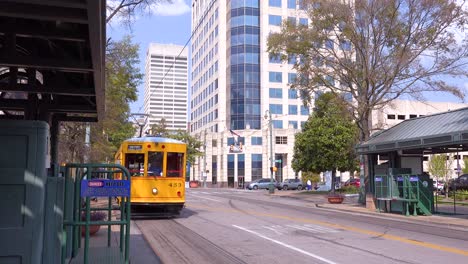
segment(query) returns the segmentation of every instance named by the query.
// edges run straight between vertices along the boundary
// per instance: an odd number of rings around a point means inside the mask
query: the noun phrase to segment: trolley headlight
[[[152,191],[153,194],[157,194],[158,192],[157,188],[153,188]]]

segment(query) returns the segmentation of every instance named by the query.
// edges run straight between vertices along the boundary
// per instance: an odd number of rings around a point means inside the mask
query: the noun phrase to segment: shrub
[[[343,186],[340,190],[341,193],[348,194],[354,194],[359,193],[359,188],[355,186],[349,185],[351,186]]]

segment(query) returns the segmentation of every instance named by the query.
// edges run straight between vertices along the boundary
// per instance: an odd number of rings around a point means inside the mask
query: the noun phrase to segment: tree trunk
[[[331,185],[331,190],[332,194],[335,194],[335,186],[336,182],[335,184],[336,178],[336,170],[334,167],[332,170]]]

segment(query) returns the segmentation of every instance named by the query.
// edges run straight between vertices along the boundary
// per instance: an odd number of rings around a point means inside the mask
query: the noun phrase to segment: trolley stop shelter
[[[432,179],[423,170],[424,155],[461,152],[468,151],[468,107],[456,110],[406,120],[386,130],[376,133],[367,141],[357,146],[357,152],[368,156],[369,177],[366,181],[366,188],[367,196],[372,195],[378,209],[387,212],[400,212],[407,215],[414,214],[430,215],[434,212],[433,197],[433,186]]]
[[[76,182],[83,174],[72,173],[70,187],[66,193],[65,177],[59,177],[58,154],[57,146],[60,122],[96,122],[102,119],[104,114],[105,88],[106,0],[9,0],[0,2],[0,209],[2,213],[0,220],[0,263],[24,264],[61,263],[80,254],[80,240],[78,233],[79,226],[89,226],[89,221],[83,222],[79,217],[83,207],[75,201],[80,189]],[[64,225],[73,230],[72,234],[64,232]],[[70,218],[64,217],[64,212],[74,216]],[[124,225],[128,223],[123,220],[118,223]],[[85,210],[85,214],[89,217],[89,210]],[[90,198],[81,196],[85,201]]]

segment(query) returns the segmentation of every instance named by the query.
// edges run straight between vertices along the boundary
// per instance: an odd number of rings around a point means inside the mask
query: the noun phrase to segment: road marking
[[[191,194],[189,195],[197,198],[209,200],[217,202],[222,202],[222,201],[210,198],[199,196]]]
[[[315,229],[322,230],[326,232],[340,232],[337,230],[333,229],[320,226],[316,225],[311,225],[307,224],[304,226],[309,227]]]
[[[309,226],[291,225],[286,225],[289,227],[301,230],[307,231],[311,231],[319,233],[333,233],[338,232],[338,231],[331,229],[327,229],[319,228],[316,226]]]
[[[191,205],[187,207],[189,207],[207,210],[216,211],[247,214],[274,218],[306,223],[309,223],[333,228],[338,229],[364,234],[371,236],[383,238],[417,246],[461,255],[468,256],[468,250],[464,250],[456,248],[444,246],[437,244],[426,242],[420,241],[416,241],[411,239],[389,234],[372,231],[355,227],[337,224],[304,218],[299,218],[273,214],[261,213],[254,211],[243,211],[232,209],[228,209],[216,208],[201,206],[195,206]]]
[[[282,233],[277,230],[273,227],[265,226],[262,227],[269,230],[270,230],[274,232],[279,235],[282,235]]]
[[[308,252],[293,246],[274,239],[265,236],[261,234],[242,227],[235,225],[231,225],[234,227],[250,233],[267,240],[285,247],[301,253],[305,255],[309,256],[322,261],[326,263],[332,264],[336,264],[337,263],[314,254]]]

